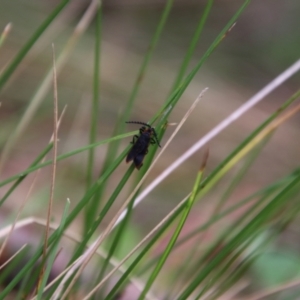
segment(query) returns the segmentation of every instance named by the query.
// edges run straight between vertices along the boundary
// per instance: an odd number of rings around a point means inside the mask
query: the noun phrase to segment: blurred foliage
[[[169,122],[178,122],[202,89],[208,85],[210,89],[196,110],[176,137],[173,144],[155,167],[147,182],[154,178],[199,138],[299,57],[300,2],[295,0],[283,1],[264,0],[252,2],[214,54],[206,63],[185,92],[182,99],[169,118]],[[97,140],[107,139],[113,135],[118,118],[123,113],[138,71],[160,17],[165,1],[103,0],[103,10],[101,52],[99,121],[97,127]],[[0,94],[0,118],[1,122],[0,145],[2,149],[44,78],[52,66],[52,54],[51,43],[55,44],[55,52],[59,54],[87,7],[87,2],[76,0],[70,4],[46,31],[26,56]],[[130,119],[146,122],[156,113],[169,94],[178,70],[207,1],[182,1],[176,1],[143,81]],[[89,141],[90,109],[92,102],[95,20],[78,43],[58,77],[59,110],[68,106],[59,131],[59,154],[87,145]],[[231,204],[280,178],[298,165],[300,144],[298,130],[299,116],[282,127],[262,151],[260,156],[230,198]],[[165,184],[149,196],[149,200],[136,209],[132,222],[138,224],[138,231],[132,224],[124,235],[125,243],[119,247],[119,253],[128,248],[126,242],[134,244],[141,234],[151,228],[173,207],[175,203],[189,192],[203,154],[199,153],[190,158],[179,171],[165,180]],[[0,49],[0,73],[8,65],[36,29],[60,1],[17,1],[3,0],[0,4],[0,32],[9,22],[13,26]],[[272,113],[298,88],[299,75],[296,75],[263,102],[211,142],[207,173],[214,169],[259,123]],[[50,90],[22,135],[12,149],[1,173],[3,179],[25,170],[48,142],[53,130],[53,92]],[[252,267],[253,274],[257,274],[257,285],[270,285],[289,279],[298,274],[296,251],[300,246],[288,237],[284,244],[289,250],[281,249],[281,245],[276,245],[276,250],[263,254]],[[54,218],[61,216],[64,205],[59,199],[71,198],[71,209],[84,193],[86,186],[85,178],[87,153],[84,153],[60,162],[58,168]],[[240,5],[241,1],[216,1],[189,67],[190,71]],[[190,230],[195,224],[207,219],[207,214],[239,170],[234,168],[206,197],[206,201],[196,208],[196,212],[190,218],[186,230]],[[50,180],[50,168],[41,173],[30,204],[26,208],[24,215],[40,215],[48,198],[48,188]],[[29,188],[31,178],[22,183],[2,209],[12,211]],[[108,198],[121,178],[127,166],[124,162],[108,184],[103,197]],[[106,156],[107,146],[96,149],[94,179],[98,176]],[[71,228],[80,231],[82,221],[79,217]],[[180,263],[181,253],[172,260],[171,268]],[[122,141],[121,151],[129,144],[129,138]],[[107,214],[104,224],[108,223],[114,211]],[[165,141],[172,131],[171,127],[166,130]],[[291,272],[275,274],[278,269]],[[213,232],[218,232],[220,227],[215,227]],[[129,184],[134,185],[136,181],[130,180]]]

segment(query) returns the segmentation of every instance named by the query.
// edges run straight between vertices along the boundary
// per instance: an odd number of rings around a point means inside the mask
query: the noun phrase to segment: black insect
[[[133,138],[132,142],[131,142],[133,145],[126,158],[127,163],[133,160],[133,162],[135,166],[138,170],[142,167],[144,158],[148,151],[149,144],[156,144],[160,147],[161,147],[158,140],[155,130],[155,129],[148,124],[146,123],[133,121],[125,122],[127,123],[131,123],[144,125],[144,126],[140,128],[139,133],[140,131],[140,135],[135,135]]]

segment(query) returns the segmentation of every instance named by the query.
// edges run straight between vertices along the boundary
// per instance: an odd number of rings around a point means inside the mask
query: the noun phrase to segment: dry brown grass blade
[[[295,287],[300,285],[300,279],[296,279],[298,280],[291,281],[287,283],[282,284],[262,291],[260,291],[254,294],[247,297],[241,298],[238,299],[243,300],[261,300],[268,297],[272,296],[276,294]]]
[[[0,266],[0,270],[2,269],[17,256],[27,245],[28,244],[25,244],[16,252],[8,259],[7,260],[7,261]]]
[[[0,49],[6,39],[11,30],[12,26],[11,22],[10,24],[9,22],[5,27],[1,35],[0,36]]]

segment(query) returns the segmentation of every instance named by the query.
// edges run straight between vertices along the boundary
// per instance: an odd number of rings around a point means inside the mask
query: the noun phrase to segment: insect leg
[[[134,135],[133,137],[133,141],[132,139],[131,144],[135,144],[137,139],[140,137],[138,135]]]
[[[155,139],[151,138],[150,141],[151,144],[156,144],[157,143]]]

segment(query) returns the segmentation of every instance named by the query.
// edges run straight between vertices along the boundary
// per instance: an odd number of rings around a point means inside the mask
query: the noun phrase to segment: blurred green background
[[[252,2],[238,20],[236,25],[205,64],[186,91],[168,121],[178,123],[204,87],[210,88],[200,103],[153,170],[147,182],[162,171],[197,140],[299,58],[300,40],[300,2],[296,0],[284,1],[265,0]],[[123,112],[143,58],[159,20],[165,2],[158,0],[116,0],[103,2],[103,20],[101,52],[101,71],[98,140],[111,137],[118,118]],[[52,67],[52,43],[54,43],[57,58],[88,5],[88,1],[72,1],[59,17],[42,36],[30,51],[0,94],[0,120],[1,124],[0,145],[2,150],[46,74]],[[163,104],[171,89],[172,85],[207,1],[180,0],[176,1],[141,86],[130,120],[147,122]],[[88,144],[93,80],[94,46],[95,25],[93,21],[69,56],[66,64],[58,76],[59,111],[68,106],[59,131],[59,154],[64,153]],[[295,117],[278,130],[231,198],[231,203],[246,196],[295,168],[299,160],[299,117]],[[60,1],[17,1],[1,0],[0,5],[0,32],[8,23],[12,23],[12,29],[0,51],[0,73],[4,69],[36,29]],[[210,152],[207,173],[212,170],[261,122],[299,88],[300,75],[296,75],[280,88],[212,141],[209,146]],[[150,195],[148,200],[136,209],[134,219],[142,232],[150,228],[189,192],[203,155],[203,151],[193,156]],[[0,177],[4,179],[25,169],[48,142],[53,130],[53,92],[51,88],[10,153],[3,166]],[[83,153],[58,163],[55,203],[56,216],[62,214],[60,200],[71,199],[71,203],[77,203],[85,188],[87,154]],[[224,1],[215,1],[192,61],[198,60],[238,8],[243,1]],[[50,167],[42,170],[35,188],[23,215],[46,215],[44,204],[48,202],[51,171]],[[215,190],[206,197],[207,201],[199,204],[190,219],[190,226],[206,220],[214,202],[230,181],[228,177],[219,184],[220,191]],[[13,210],[15,206],[27,192],[33,177],[29,176],[5,204],[1,210]],[[117,170],[107,188],[104,198],[108,198],[128,166],[124,162]],[[108,147],[102,146],[96,149],[95,179],[100,170]],[[173,127],[169,127],[161,145],[173,131]],[[130,142],[129,138],[122,141],[121,151]],[[128,132],[138,128],[127,125]],[[2,195],[8,187],[1,187]],[[80,228],[80,221],[73,228]],[[292,238],[287,243],[294,243]],[[195,65],[191,64],[189,70]]]

